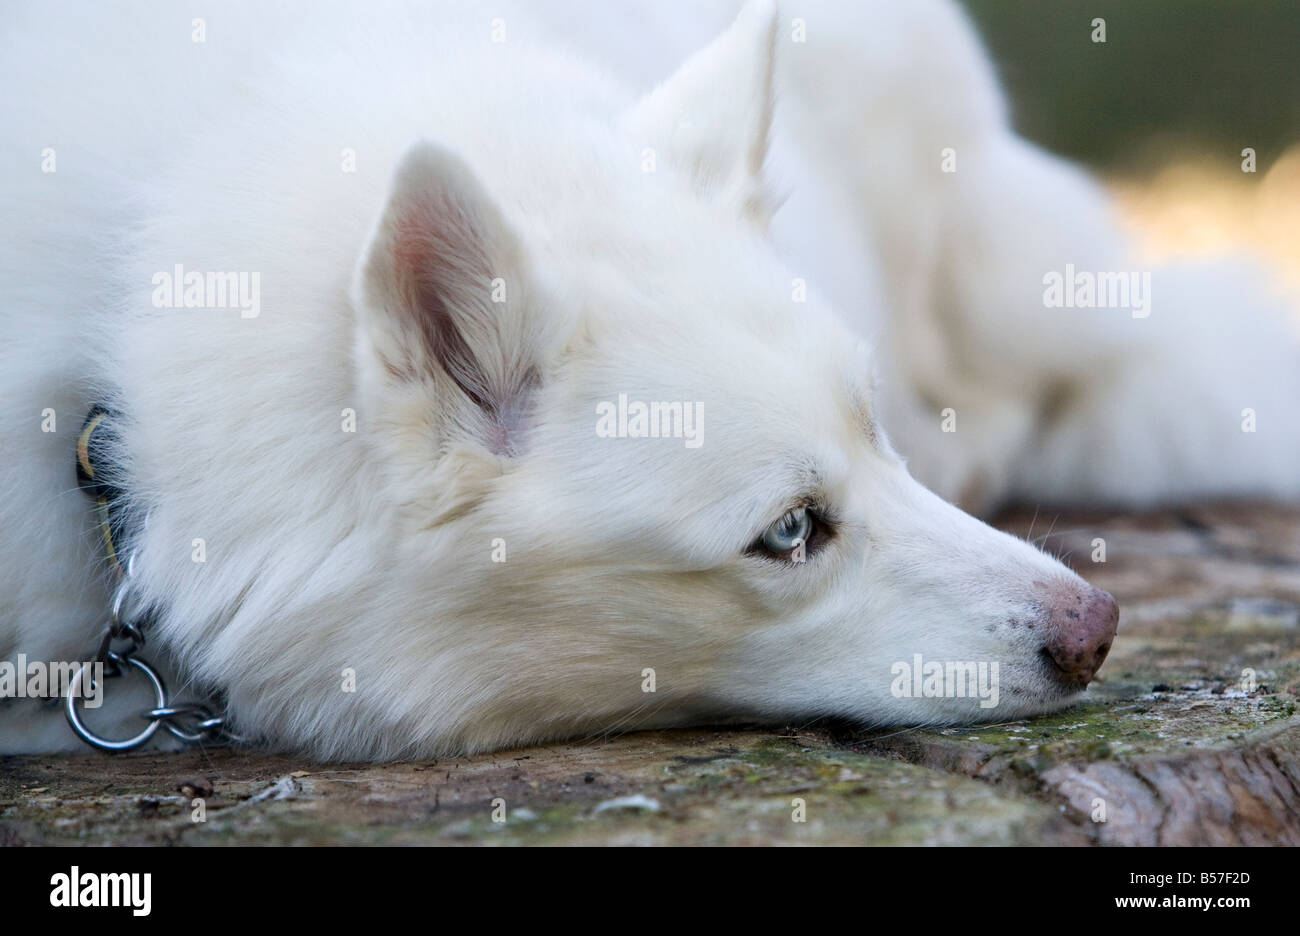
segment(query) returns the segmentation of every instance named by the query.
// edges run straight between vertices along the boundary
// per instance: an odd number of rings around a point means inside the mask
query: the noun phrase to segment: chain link
[[[66,697],[66,714],[72,730],[85,742],[98,749],[112,752],[133,750],[148,742],[161,725],[176,739],[188,744],[215,744],[238,743],[241,739],[226,728],[226,719],[200,704],[177,705],[169,702],[169,693],[161,676],[153,666],[136,654],[146,643],[145,631],[149,623],[149,611],[131,608],[127,601],[135,578],[135,553],[132,549],[111,603],[110,619],[101,638],[93,663],[80,665],[70,680]],[[107,738],[91,730],[82,719],[79,704],[86,694],[80,691],[85,680],[94,678],[94,671],[90,667],[101,664],[103,680],[125,677],[130,672],[139,673],[151,685],[155,705],[139,714],[149,723],[140,733],[125,739]],[[115,649],[114,644],[123,642],[127,645]]]

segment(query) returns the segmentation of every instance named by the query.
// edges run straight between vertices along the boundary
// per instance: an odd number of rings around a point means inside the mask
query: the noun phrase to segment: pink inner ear
[[[484,236],[467,207],[445,193],[428,193],[413,200],[397,216],[390,256],[399,293],[400,313],[412,324],[430,360],[442,369],[486,418],[480,440],[494,454],[513,455],[528,391],[536,382],[536,373],[529,367],[516,374],[502,348],[473,349],[459,323],[497,313],[488,296],[493,271]],[[470,330],[470,335],[482,335],[482,327]]]
[[[407,207],[397,218],[392,256],[402,312],[415,326],[429,355],[475,404],[495,420],[501,407],[500,393],[494,394],[487,376],[457,324],[457,314],[473,314],[468,306],[483,303],[485,297],[475,295],[476,290],[486,289],[491,273],[482,238],[464,207],[436,194]]]

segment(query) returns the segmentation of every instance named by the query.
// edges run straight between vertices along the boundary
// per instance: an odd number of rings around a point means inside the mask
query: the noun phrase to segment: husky
[[[3,225],[0,397],[0,660],[85,660],[98,644],[115,593],[147,627],[145,648],[184,691],[216,699],[239,736],[323,760],[432,757],[649,727],[840,718],[871,726],[1013,720],[1072,704],[1096,674],[1117,632],[1117,602],[1041,550],[974,517],[1012,499],[1140,505],[1174,497],[1297,493],[1296,347],[1248,271],[1158,271],[1112,307],[1080,301],[1079,275],[1114,276],[1134,269],[1097,185],[1014,135],[989,62],[958,8],[936,2],[587,4],[551,0],[538,4],[222,5],[204,20],[159,5],[33,5],[14,11],[2,40]],[[78,746],[55,704],[0,700],[0,752],[55,751]],[[111,494],[99,508],[77,489],[93,412],[112,421],[96,465]]]

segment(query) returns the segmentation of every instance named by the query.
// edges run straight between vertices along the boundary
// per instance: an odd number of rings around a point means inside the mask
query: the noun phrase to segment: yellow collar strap
[[[96,502],[96,512],[107,555],[114,570],[119,576],[124,573],[118,559],[117,543],[122,541],[124,508],[121,489],[113,467],[112,457],[117,437],[115,431],[116,413],[96,404],[88,415],[79,434],[76,448],[78,485]]]

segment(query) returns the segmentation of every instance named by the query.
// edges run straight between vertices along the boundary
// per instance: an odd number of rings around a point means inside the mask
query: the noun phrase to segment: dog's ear
[[[665,153],[672,163],[688,172],[701,194],[734,203],[740,211],[764,228],[770,216],[770,201],[765,194],[762,171],[767,152],[774,101],[773,81],[778,17],[773,0],[750,0],[730,27],[706,47],[695,53],[668,79],[637,103],[624,117],[629,131],[657,153]]]
[[[363,368],[370,366],[372,381],[388,385],[433,388],[441,426],[454,426],[498,455],[511,453],[537,377],[535,356],[538,342],[526,312],[528,287],[524,251],[502,214],[463,159],[432,143],[420,142],[405,155],[395,173],[388,202],[361,263],[353,293],[358,312]]]

